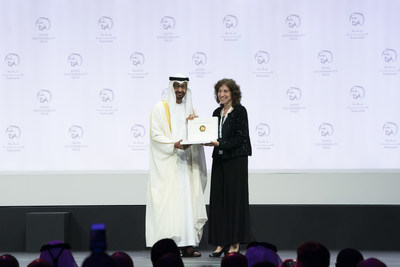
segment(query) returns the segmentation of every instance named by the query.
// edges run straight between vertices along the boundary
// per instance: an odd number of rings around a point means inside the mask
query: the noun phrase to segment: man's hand
[[[183,140],[182,139],[180,140],[174,144],[174,147],[178,149],[185,150],[191,146],[192,145],[182,145],[179,143]]]
[[[199,116],[190,114],[186,119],[186,121],[191,120],[195,119],[193,118],[199,118],[197,117]]]

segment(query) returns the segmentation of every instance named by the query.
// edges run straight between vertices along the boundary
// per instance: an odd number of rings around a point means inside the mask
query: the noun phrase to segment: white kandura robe
[[[146,213],[146,246],[151,247],[159,240],[165,238],[170,238],[174,240],[179,247],[184,246],[198,246],[202,236],[203,231],[203,227],[207,219],[204,197],[203,193],[206,183],[206,169],[203,146],[199,145],[193,145],[185,151],[178,150],[174,148],[174,143],[186,137],[186,121],[184,117],[179,119],[183,125],[177,125],[182,137],[177,140],[173,136],[171,132],[163,102],[159,102],[152,110],[150,121],[150,173],[148,185]],[[176,111],[184,116],[184,112],[179,112],[180,107],[178,103],[175,107]],[[178,124],[178,117],[176,121]]]

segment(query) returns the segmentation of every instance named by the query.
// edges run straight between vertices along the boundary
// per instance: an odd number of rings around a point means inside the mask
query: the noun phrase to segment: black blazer
[[[250,156],[252,153],[252,151],[249,134],[248,119],[247,112],[244,106],[238,105],[233,107],[233,110],[229,114],[223,125],[222,130],[222,138],[218,138],[219,146],[214,148],[212,157],[221,157],[224,159],[229,159],[241,156]],[[221,111],[223,107],[219,107],[213,112],[213,116],[218,117],[219,126],[221,122]],[[222,155],[218,152],[221,150],[223,151]]]

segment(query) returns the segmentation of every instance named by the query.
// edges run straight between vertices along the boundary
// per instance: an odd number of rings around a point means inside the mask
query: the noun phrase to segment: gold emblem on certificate
[[[203,117],[201,118],[197,118],[188,121],[187,136],[187,140],[182,141],[181,144],[185,145],[186,144],[205,144],[217,140],[218,136],[218,117]]]

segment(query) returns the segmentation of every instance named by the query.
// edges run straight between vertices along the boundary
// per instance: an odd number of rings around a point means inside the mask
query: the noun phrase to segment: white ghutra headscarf
[[[171,124],[171,131],[174,137],[175,137],[176,129],[176,110],[175,112],[176,97],[173,85],[174,82],[178,82],[180,84],[184,82],[187,82],[187,88],[186,93],[182,100],[182,105],[185,105],[185,118],[186,118],[191,114],[193,114],[192,96],[191,91],[189,87],[189,78],[184,75],[180,73],[179,73],[169,77],[170,82],[169,83],[169,84],[166,101],[167,101],[169,108],[170,112]]]

